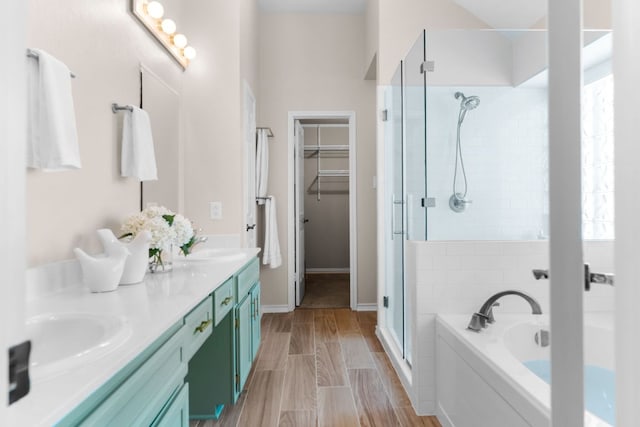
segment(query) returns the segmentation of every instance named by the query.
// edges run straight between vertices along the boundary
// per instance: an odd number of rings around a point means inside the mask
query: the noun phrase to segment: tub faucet
[[[542,312],[540,305],[534,298],[522,292],[514,290],[507,290],[496,294],[487,299],[478,312],[474,313],[467,328],[473,331],[478,332],[487,327],[487,323],[494,323],[493,309],[495,306],[499,306],[498,300],[502,297],[508,295],[517,295],[525,299],[531,305],[532,314],[540,315]]]

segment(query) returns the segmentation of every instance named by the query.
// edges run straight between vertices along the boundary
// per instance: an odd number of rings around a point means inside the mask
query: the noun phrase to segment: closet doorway
[[[289,271],[293,272],[289,280],[289,308],[356,308],[357,291],[356,201],[355,112],[289,112],[289,169],[291,178],[289,188]]]

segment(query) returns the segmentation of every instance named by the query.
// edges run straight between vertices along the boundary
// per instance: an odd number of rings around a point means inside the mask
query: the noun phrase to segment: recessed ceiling
[[[493,28],[502,29],[513,29],[530,28],[537,22],[547,14],[547,0],[453,0],[459,5]]]
[[[366,0],[259,0],[259,5],[261,10],[269,12],[293,12],[316,13],[336,13],[359,14],[365,13]]]

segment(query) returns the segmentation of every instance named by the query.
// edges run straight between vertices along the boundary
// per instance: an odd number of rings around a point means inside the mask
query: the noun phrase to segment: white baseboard
[[[455,427],[453,423],[446,412],[444,410],[440,404],[438,403],[436,408],[436,412],[435,414],[443,427]]]
[[[368,304],[358,304],[356,308],[356,311],[377,311],[378,307],[376,303],[370,303]]]
[[[345,268],[306,268],[305,271],[308,274],[330,274],[343,273],[347,273],[351,272],[349,267]]]
[[[286,313],[290,311],[288,305],[262,305],[261,308],[261,312],[264,313]]]

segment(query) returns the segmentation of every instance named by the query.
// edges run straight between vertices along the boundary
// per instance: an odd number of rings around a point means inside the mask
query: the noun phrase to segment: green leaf
[[[162,215],[163,219],[165,219],[169,225],[170,226],[174,225],[173,224],[174,218],[175,218],[175,214],[173,215]]]

